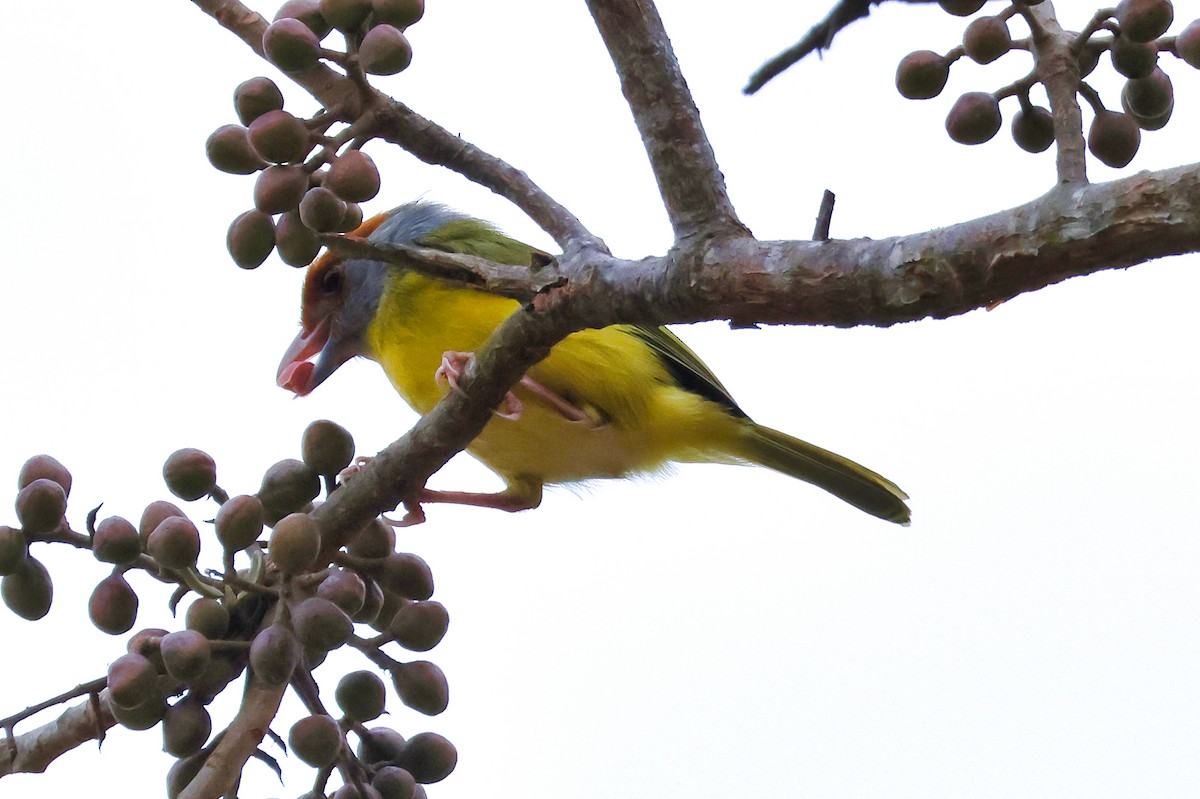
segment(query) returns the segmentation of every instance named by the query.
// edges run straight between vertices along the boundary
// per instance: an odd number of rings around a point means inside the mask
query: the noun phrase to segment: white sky
[[[914,526],[900,530],[784,477],[743,467],[683,466],[671,477],[552,491],[541,509],[518,515],[438,506],[401,544],[429,560],[452,627],[432,657],[450,677],[450,710],[430,720],[391,701],[394,725],[404,734],[435,729],[459,746],[459,769],[429,792],[436,799],[494,796],[559,797],[1104,797],[1196,795],[1200,777],[1199,526],[1196,509],[1197,259],[1188,256],[1068,282],[986,312],[880,330],[778,329],[733,332],[719,322],[680,331],[756,419],[848,455],[894,479],[913,496]],[[251,180],[215,173],[202,156],[207,133],[234,118],[230,98],[238,81],[272,71],[185,0],[77,4],[53,21],[36,2],[6,8],[3,234],[10,247],[0,299],[6,378],[0,428],[0,478],[12,481],[26,456],[49,451],[75,471],[69,518],[78,528],[93,505],[136,519],[147,501],[168,497],[159,475],[163,457],[183,445],[209,450],[230,493],[252,492],[269,463],[298,455],[300,431],[314,417],[341,421],[369,454],[399,436],[414,419],[372,363],[352,364],[301,402],[274,386],[275,365],[296,329],[300,273],[274,260],[251,274],[236,269],[223,250],[226,224],[250,204]],[[823,60],[809,60],[750,99],[738,91],[757,64],[801,35],[827,5],[747,0],[718,14],[683,0],[663,0],[662,9],[743,220],[762,238],[808,237],[822,189],[838,192],[833,235],[882,237],[960,221],[1028,201],[1053,183],[1053,154],[1023,155],[1004,135],[976,149],[950,144],[941,124],[957,92],[1003,86],[1027,68],[1023,55],[955,69],[946,95],[923,104],[900,99],[892,85],[896,62],[909,50],[952,47],[962,23],[929,8],[886,7],[852,29]],[[380,86],[454,131],[525,170],[625,257],[664,252],[670,231],[606,54],[581,3],[430,0],[426,19],[412,30],[414,67]],[[99,675],[124,646],[87,623],[86,596],[107,571],[86,554],[37,548],[56,576],[55,609],[37,625],[0,611],[0,716]],[[114,730],[99,760],[91,744],[61,759],[46,776],[5,778],[4,799],[102,792],[158,796],[169,764],[157,734]],[[511,233],[551,246],[513,207],[455,176],[375,145],[385,189],[368,214],[422,195],[497,221]],[[1170,126],[1147,137],[1129,172],[1194,161],[1200,79],[1181,62],[1165,57],[1179,100]],[[312,772],[289,760],[282,789],[265,767],[250,765],[242,797],[298,796]],[[498,481],[464,455],[434,479],[433,486],[490,491]],[[166,624],[165,591],[148,590],[138,625]],[[1087,3],[1061,3],[1065,22],[1078,28],[1090,13]],[[309,114],[315,105],[285,85],[290,109]],[[193,518],[212,518],[214,505],[193,503]],[[1090,163],[1095,181],[1120,174]]]

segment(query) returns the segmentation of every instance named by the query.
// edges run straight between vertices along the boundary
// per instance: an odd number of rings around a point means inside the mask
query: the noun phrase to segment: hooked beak
[[[300,396],[305,396],[318,386],[344,363],[359,354],[358,343],[351,339],[333,339],[330,334],[330,318],[326,317],[316,324],[311,331],[302,330],[288,347],[280,363],[277,374],[277,385]],[[315,363],[311,360],[316,356]]]

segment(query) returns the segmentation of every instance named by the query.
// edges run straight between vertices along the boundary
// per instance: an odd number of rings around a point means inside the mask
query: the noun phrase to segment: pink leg
[[[441,364],[435,372],[435,380],[440,386],[444,381],[452,390],[458,390],[458,379],[467,365],[473,357],[473,353],[465,352],[448,351],[443,354]],[[506,394],[500,408],[493,412],[501,418],[513,421],[519,420],[524,410],[523,404],[511,391]]]
[[[578,407],[553,391],[527,376],[523,376],[519,382],[526,390],[545,401],[569,421],[596,424],[595,420]],[[441,366],[435,371],[435,379],[439,384],[444,381],[452,388],[457,389],[457,380],[472,357],[472,353],[450,351],[443,354]],[[506,396],[501,409],[496,410],[496,414],[502,418],[516,421],[522,416],[524,405],[510,390]]]

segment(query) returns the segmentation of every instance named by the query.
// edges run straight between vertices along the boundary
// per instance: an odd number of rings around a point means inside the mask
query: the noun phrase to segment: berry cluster
[[[1076,90],[1092,108],[1093,116],[1086,141],[1091,154],[1111,168],[1129,165],[1140,145],[1141,131],[1161,129],[1169,121],[1173,108],[1173,84],[1158,62],[1159,53],[1170,52],[1191,66],[1200,69],[1200,20],[1194,21],[1175,37],[1165,35],[1175,18],[1171,0],[1121,0],[1118,6],[1098,11],[1087,28],[1074,35],[1070,50],[1077,60],[1081,79]],[[1038,23],[1029,9],[1042,0],[1016,0],[996,15],[978,18],[967,24],[961,44],[944,55],[928,50],[915,51],[902,59],[896,74],[897,89],[908,99],[928,99],[938,96],[946,85],[951,65],[964,55],[979,64],[989,64],[1012,50],[1032,50],[1031,39],[1013,39],[1008,26],[1009,19],[1021,14],[1036,34]],[[946,129],[952,140],[964,144],[978,144],[991,140],[1002,126],[1000,100],[1015,95],[1020,107],[1012,119],[1011,135],[1019,147],[1034,154],[1048,149],[1055,141],[1054,121],[1050,110],[1032,103],[1029,90],[1041,81],[1036,71],[997,92],[967,92],[957,99],[946,120]],[[1114,70],[1126,79],[1121,95],[1122,112],[1106,108],[1098,92],[1083,79],[1092,73],[1106,51]],[[985,0],[937,0],[942,9],[957,16],[972,16],[984,6]]]
[[[333,694],[341,716],[328,714],[311,674],[331,651],[350,645],[387,675],[400,702],[426,715],[437,715],[448,706],[448,686],[442,670],[427,660],[398,661],[384,649],[394,644],[411,652],[427,652],[440,642],[450,621],[444,605],[431,599],[435,587],[429,566],[417,555],[396,551],[395,529],[379,518],[344,540],[327,540],[309,514],[323,484],[331,491],[354,457],[354,442],[344,427],[321,420],[305,429],[301,460],[286,459],[268,469],[257,493],[230,497],[216,483],[216,464],[208,454],[189,448],[168,457],[162,470],[168,490],[186,502],[210,497],[221,504],[211,525],[220,549],[220,569],[199,570],[203,537],[199,526],[171,501],[150,502],[136,524],[116,515],[96,522],[96,510],[88,516],[87,534],[72,531],[65,517],[72,478],[69,471],[49,455],[34,456],[21,468],[16,508],[19,527],[0,526],[0,594],[11,611],[31,621],[47,615],[54,587],[47,567],[29,552],[30,544],[63,543],[87,550],[113,570],[93,589],[88,608],[93,625],[109,635],[125,635],[135,627],[140,599],[125,576],[136,569],[177,587],[171,608],[190,592],[200,594],[186,610],[183,630],[143,629],[129,637],[125,653],[109,664],[105,685],[112,714],[122,726],[143,731],[161,724],[164,750],[178,758],[168,777],[168,795],[177,796],[199,771],[217,743],[208,706],[235,679],[247,672],[263,685],[293,688],[311,714],[293,724],[287,740],[294,755],[320,771],[312,795],[323,797],[332,768],[340,769],[346,784],[331,794],[338,799],[420,799],[426,784],[446,778],[458,759],[452,743],[436,733],[421,733],[406,740],[392,729],[364,726],[384,714],[388,690],[375,670],[356,670],[342,676]],[[347,733],[358,737],[357,752],[346,745]]]
[[[326,109],[307,119],[284,110],[284,98],[277,85],[267,77],[256,77],[238,85],[233,98],[239,124],[223,125],[210,136],[205,147],[210,164],[224,172],[243,175],[258,173],[254,190],[254,208],[238,216],[228,229],[227,246],[236,264],[249,270],[262,264],[276,247],[285,264],[305,267],[320,250],[319,233],[346,233],[360,226],[363,216],[358,204],[373,198],[379,191],[381,177],[371,158],[360,150],[372,135],[352,125],[331,136],[331,128],[342,120]],[[413,51],[403,31],[423,17],[424,0],[290,0],[281,7],[262,37],[265,57],[287,74],[301,73],[324,62],[338,66],[365,91],[367,75],[393,75],[409,67]],[[330,50],[321,43],[335,29],[345,38],[345,50]]]

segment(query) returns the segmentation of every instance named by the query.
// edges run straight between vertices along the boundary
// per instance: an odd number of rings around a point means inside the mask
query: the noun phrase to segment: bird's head
[[[341,259],[326,251],[308,268],[302,292],[301,330],[283,356],[277,374],[277,384],[301,397],[308,394],[351,358],[366,354],[366,333],[378,310],[390,272],[399,269],[378,261]],[[351,234],[376,242],[393,243],[416,242],[465,217],[443,207],[428,203],[413,202],[371,218]]]

